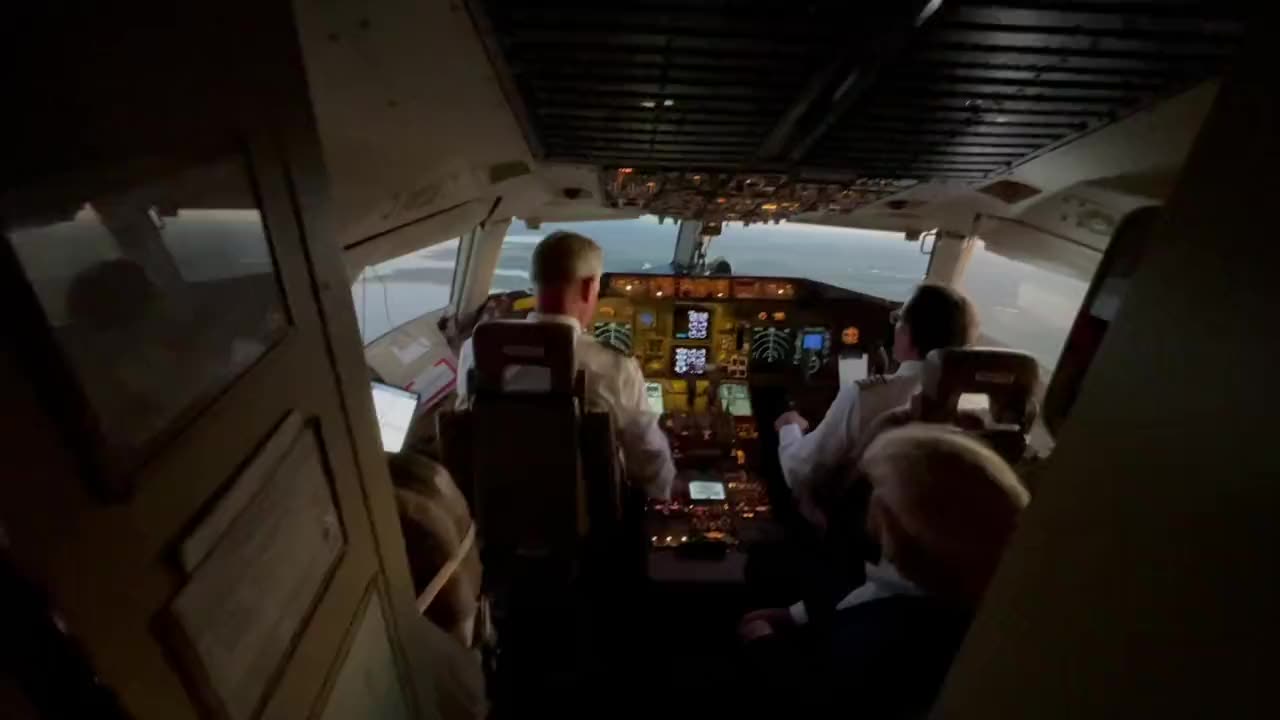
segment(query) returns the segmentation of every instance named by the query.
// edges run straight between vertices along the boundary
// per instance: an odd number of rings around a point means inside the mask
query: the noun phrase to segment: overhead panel
[[[924,0],[766,2],[633,0],[624,6],[562,1],[473,0],[468,4],[535,154],[546,160],[598,165],[610,203],[711,220],[784,219],[792,206],[844,213],[916,183],[934,179],[979,181],[1220,72],[1243,34],[1242,6],[1229,2],[1092,0],[1088,2]]]

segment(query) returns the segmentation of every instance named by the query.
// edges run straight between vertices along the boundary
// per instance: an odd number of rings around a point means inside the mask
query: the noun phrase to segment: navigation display
[[[673,374],[683,377],[705,375],[707,370],[707,363],[708,347],[691,347],[675,346],[672,350],[672,361],[671,366]]]
[[[697,306],[677,306],[674,311],[673,324],[674,338],[680,340],[704,340],[709,337],[711,313],[708,308]]]

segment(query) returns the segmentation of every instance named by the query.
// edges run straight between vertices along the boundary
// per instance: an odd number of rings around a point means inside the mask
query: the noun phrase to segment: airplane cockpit
[[[1230,399],[1242,417],[1266,396],[1238,380],[1262,359],[1251,309],[1273,291],[1274,249],[1253,214],[1268,201],[1253,179],[1270,167],[1276,96],[1263,60],[1275,23],[1249,23],[1243,5],[1182,0],[1074,3],[956,1],[588,4],[432,0],[378,3],[192,4],[152,15],[102,5],[74,15],[35,7],[14,21],[19,118],[0,194],[0,274],[11,315],[0,371],[9,410],[0,440],[19,480],[0,487],[0,580],[22,612],[1,614],[0,699],[22,698],[22,717],[410,718],[742,713],[771,708],[771,675],[835,681],[802,663],[755,666],[761,648],[807,651],[836,638],[834,616],[891,599],[909,614],[869,616],[839,653],[885,640],[904,669],[858,661],[906,716],[923,716],[940,696],[949,716],[1029,715],[1038,701],[1083,692],[1060,678],[1109,692],[1134,643],[1182,632],[1187,609],[1149,569],[1117,577],[1111,554],[1190,577],[1188,594],[1226,586],[1203,568],[1242,527],[1204,510],[1220,503],[1242,516],[1275,503],[1219,462],[1220,496],[1177,474],[1200,463],[1192,445],[1217,458],[1256,457],[1256,434],[1206,431]],[[558,230],[589,237],[604,260],[581,315],[542,322],[531,262],[540,242]],[[911,392],[864,418],[845,413],[847,444],[811,484],[793,486],[780,447],[813,434],[841,398],[862,397],[899,377]],[[903,314],[926,284],[969,300],[979,324],[916,353]],[[582,345],[639,372],[634,423],[594,400]],[[922,459],[945,447],[982,466],[980,492],[915,502],[956,474]],[[672,487],[653,491],[624,439],[653,431],[671,456]],[[1242,365],[1214,394],[1200,381],[1218,343]],[[1168,474],[1168,496],[1123,481],[1146,464]],[[1184,691],[1186,667],[1152,663],[1163,692]],[[1245,253],[1204,250],[1221,224]],[[1190,549],[1169,538],[1185,525],[1207,541]],[[926,664],[932,673],[919,688],[893,684]],[[1211,656],[1222,645],[1207,631],[1191,639]],[[995,498],[996,512],[965,511],[967,500]],[[1115,587],[1115,597],[1084,597],[1079,588]],[[914,525],[916,510],[953,535]],[[1078,666],[1099,647],[1101,674]],[[1150,622],[1150,639],[1117,631]],[[1182,656],[1151,640],[1150,656]],[[1004,682],[1028,693],[984,692]]]
[[[841,386],[885,371],[886,349],[892,346],[892,327],[889,317],[896,303],[804,279],[608,273],[602,277],[600,297],[590,331],[597,341],[635,360],[644,375],[646,400],[667,436],[677,465],[692,472],[687,496],[655,504],[646,527],[653,548],[716,547],[728,550],[769,532],[770,502],[762,467],[769,462],[760,448],[761,428],[769,436],[774,418],[788,407],[800,408],[819,418]]]
[[[1139,112],[1076,131],[1052,98],[973,100],[956,109],[944,93],[911,138],[875,119],[847,115],[836,129],[802,113],[773,132],[792,153],[814,152],[809,136],[833,132],[821,147],[859,172],[794,164],[786,171],[721,162],[736,152],[699,127],[724,118],[699,107],[693,86],[617,99],[564,96],[556,105],[539,83],[563,82],[553,61],[529,56],[537,13],[473,7],[474,17],[498,14],[485,47],[525,133],[547,141],[524,180],[500,180],[462,206],[433,201],[441,214],[415,221],[419,232],[441,238],[440,250],[405,254],[399,231],[352,248],[353,296],[366,336],[366,359],[375,378],[419,398],[406,448],[436,458],[470,503],[485,565],[507,679],[497,681],[499,703],[556,703],[541,683],[564,681],[569,696],[593,687],[628,693],[632,687],[593,666],[600,662],[629,677],[664,664],[672,696],[695,696],[704,684],[731,683],[735,620],[752,607],[785,602],[778,588],[803,584],[814,568],[784,567],[809,550],[822,513],[790,492],[779,468],[777,418],[791,410],[817,424],[843,386],[895,371],[893,314],[917,282],[938,283],[976,293],[984,328],[977,347],[925,358],[925,382],[912,407],[885,414],[877,428],[921,420],[963,427],[1008,460],[1031,488],[1054,444],[1054,431],[1076,392],[1074,382],[1050,383],[1060,363],[1079,380],[1124,289],[1123,280],[1149,231],[1117,233],[1129,217],[1161,203],[1170,156],[1181,156],[1215,89],[1211,83],[1190,85]],[[535,309],[527,277],[529,248],[553,228],[605,239],[606,264],[594,317],[582,330],[640,367],[646,402],[670,447],[680,480],[670,498],[646,499],[629,484],[607,420],[588,410],[567,366],[548,370],[561,389],[538,401],[491,394],[456,411],[457,348],[484,324],[523,320]],[[823,266],[858,268],[865,260],[837,255],[796,265],[777,253],[745,258],[735,243],[752,232],[787,243],[786,228],[802,224],[834,233],[878,232],[886,252],[915,255],[898,285],[854,281]],[[453,262],[442,308],[405,319],[403,285]],[[612,253],[640,256],[639,238],[612,236],[611,226],[642,222],[659,247],[641,262],[607,262]],[[566,607],[612,607],[608,622],[578,624]],[[563,356],[536,338],[512,335],[509,350]],[[559,631],[596,637],[573,653],[558,645]],[[584,595],[551,592],[571,576],[593,588]],[[965,20],[969,8],[944,10],[940,33]],[[946,123],[976,123],[968,136]],[[987,285],[1007,288],[998,300],[983,290]],[[521,68],[508,84],[509,62]]]

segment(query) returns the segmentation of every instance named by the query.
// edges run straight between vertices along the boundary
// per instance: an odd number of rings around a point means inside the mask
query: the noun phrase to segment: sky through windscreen
[[[795,223],[746,227],[731,223],[711,242],[710,257],[728,259],[735,274],[805,278],[896,301],[905,300],[923,279],[929,263],[918,242],[906,242],[901,234]],[[1026,350],[1034,355],[1046,370],[1051,370],[1088,284],[991,253],[978,245],[962,285],[979,310],[983,333],[982,342]],[[570,230],[592,237],[604,250],[606,271],[666,273],[674,251],[677,223],[660,224],[651,216],[637,219],[567,223],[545,223],[534,231],[518,220],[511,223],[491,286],[493,292],[529,288],[529,264],[534,245],[554,230]],[[363,339],[367,343],[397,326],[447,304],[459,242],[451,240],[369,268],[352,288]]]
[[[725,257],[732,265],[734,274],[807,278],[894,300],[904,300],[923,277],[929,260],[919,252],[919,244],[904,242],[903,234],[791,223],[745,227],[738,223],[726,225],[722,235],[712,240],[709,258]],[[531,230],[521,222],[513,221],[492,287],[505,290],[528,287],[528,263],[534,243],[554,230],[571,230],[591,237],[604,249],[606,270],[617,272],[665,272],[673,256],[677,226],[672,220],[660,225],[654,216],[632,220],[565,223],[545,223],[537,230]]]

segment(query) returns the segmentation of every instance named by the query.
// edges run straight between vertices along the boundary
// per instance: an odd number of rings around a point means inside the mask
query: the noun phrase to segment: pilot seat
[[[608,412],[592,412],[586,405],[588,379],[576,366],[574,329],[563,324],[494,320],[477,325],[472,339],[475,363],[467,379],[468,394],[457,411],[440,413],[437,420],[443,460],[472,504],[483,563],[483,587],[492,604],[500,651],[492,684],[493,697],[552,703],[570,689],[560,683],[595,672],[589,659],[605,657],[620,648],[618,623],[627,620],[626,603],[644,572],[644,546],[637,517],[624,513],[624,473]]]
[[[622,531],[623,471],[609,414],[586,409],[587,378],[576,366],[574,329],[562,324],[496,320],[478,324],[473,335],[474,364],[467,381],[469,397],[463,398],[458,411],[441,413],[438,420],[443,459],[474,509],[485,565],[486,587],[496,590],[507,584],[516,568],[538,566],[540,574],[555,569],[567,581],[592,557],[605,558],[616,546]]]
[[[1022,460],[1027,448],[1027,437],[1036,416],[1035,394],[1039,380],[1039,365],[1028,353],[1008,349],[975,347],[932,350],[924,362],[918,420],[954,424],[980,437],[1014,467]],[[962,400],[970,397],[986,398],[986,407],[981,409],[965,409]]]

